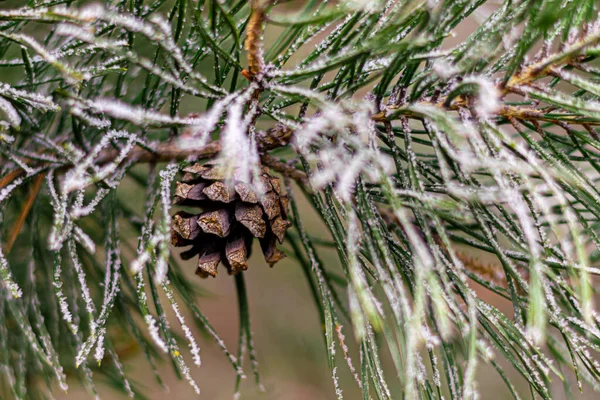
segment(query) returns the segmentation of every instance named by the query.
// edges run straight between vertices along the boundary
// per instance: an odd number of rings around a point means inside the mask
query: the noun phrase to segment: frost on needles
[[[600,20],[597,0],[362,0],[277,2],[273,0],[149,0],[96,2],[28,1],[24,7],[0,9],[0,370],[0,398],[50,398],[67,389],[67,375],[76,377],[93,398],[107,379],[126,396],[143,395],[148,390],[129,378],[130,366],[119,348],[133,342],[150,366],[158,387],[167,388],[157,360],[165,357],[196,394],[201,394],[201,347],[214,340],[232,368],[232,395],[243,397],[242,382],[249,375],[259,390],[271,390],[272,380],[261,381],[250,321],[252,288],[239,272],[234,278],[239,308],[239,337],[235,353],[203,313],[195,280],[172,246],[173,197],[186,167],[209,161],[222,167],[221,190],[236,197],[235,182],[248,184],[262,207],[269,192],[276,191],[293,226],[282,235],[287,267],[301,269],[310,289],[305,294],[324,329],[322,347],[330,371],[332,396],[371,399],[475,399],[489,396],[481,366],[489,364],[506,386],[507,397],[552,399],[600,390],[600,320],[595,303],[599,273],[600,163]],[[305,220],[316,213],[327,228],[326,234],[318,235]],[[322,257],[326,249],[335,249],[336,263]],[[280,178],[268,182],[261,170]],[[225,216],[233,205],[220,204]],[[207,200],[196,192],[201,207]],[[195,243],[190,252],[205,250]]]

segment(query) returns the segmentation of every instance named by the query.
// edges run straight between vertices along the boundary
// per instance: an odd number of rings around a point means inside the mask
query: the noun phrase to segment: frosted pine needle
[[[269,208],[266,231],[256,230],[268,254],[275,235],[288,261],[302,271],[306,296],[323,328],[321,348],[329,366],[327,381],[336,398],[378,398],[477,399],[491,393],[483,370],[497,373],[505,389],[498,396],[552,400],[572,383],[587,394],[600,388],[596,275],[600,275],[600,189],[600,86],[597,81],[600,34],[599,5],[589,0],[374,1],[302,2],[291,8],[270,0],[200,2],[162,1],[118,3],[52,2],[0,10],[0,68],[7,78],[0,85],[0,368],[4,373],[0,389],[1,398],[23,398],[38,391],[36,376],[66,391],[66,374],[80,379],[95,397],[96,391],[88,359],[102,363],[103,376],[128,397],[144,395],[146,389],[127,378],[131,365],[120,349],[139,349],[154,369],[156,354],[167,358],[197,394],[203,369],[190,370],[176,332],[181,332],[192,363],[199,365],[203,339],[190,319],[204,328],[230,365],[235,396],[243,396],[243,360],[247,360],[258,389],[264,389],[257,369],[261,340],[254,340],[254,289],[268,290],[269,280],[244,279],[254,268],[235,276],[240,331],[236,357],[200,309],[199,282],[191,273],[197,265],[179,261],[171,247],[173,203],[198,202],[205,214],[215,202],[206,200],[205,179],[184,171],[220,163],[226,194],[218,208],[225,222],[247,215],[237,207]],[[196,244],[220,240],[230,255],[241,247],[228,235],[218,239],[190,224],[194,239],[181,256],[198,260],[210,254]],[[250,182],[257,196],[238,202]],[[164,386],[162,372],[154,372],[158,384]],[[342,379],[349,371],[355,383]]]

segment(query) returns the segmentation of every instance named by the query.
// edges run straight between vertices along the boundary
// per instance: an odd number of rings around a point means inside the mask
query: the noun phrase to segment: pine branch
[[[244,359],[249,358],[256,384],[261,388],[250,327],[251,293],[241,275],[235,276],[240,310],[239,358],[234,356],[200,310],[195,286],[176,259],[171,246],[189,246],[181,258],[193,258],[200,277],[215,276],[220,262],[233,274],[250,274],[249,245],[255,236],[271,266],[288,253],[303,270],[322,326],[333,391],[339,400],[360,391],[363,398],[474,399],[489,392],[480,375],[480,363],[491,364],[515,399],[530,395],[548,400],[560,396],[551,381],[569,382],[572,371],[579,390],[599,390],[600,319],[595,310],[597,264],[600,259],[600,190],[600,91],[598,3],[591,0],[340,1],[299,3],[299,9],[271,0],[193,2],[141,1],[88,5],[80,1],[43,5],[33,0],[21,9],[0,10],[0,68],[7,77],[0,89],[0,234],[6,233],[0,253],[0,366],[3,370],[0,397],[25,399],[38,389],[31,377],[42,376],[66,389],[65,374],[74,372],[95,396],[94,377],[101,372],[127,396],[138,395],[139,389],[130,383],[119,344],[138,343],[162,384],[153,360],[158,353],[171,359],[173,370],[198,393],[197,372],[187,360],[199,365],[201,340],[186,320],[184,308],[216,342],[232,367],[236,394],[244,376]],[[313,232],[304,203],[322,220],[327,232]],[[511,312],[501,311],[484,292],[510,301]],[[130,201],[132,192],[145,193],[146,205]],[[338,261],[322,257],[323,247],[334,252]],[[450,41],[457,27],[469,33]],[[198,215],[178,207],[199,206]],[[131,249],[131,235],[137,236],[138,249]],[[355,381],[344,386],[344,373]]]

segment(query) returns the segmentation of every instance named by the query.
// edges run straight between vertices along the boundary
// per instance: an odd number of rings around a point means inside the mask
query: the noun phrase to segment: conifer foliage
[[[0,397],[22,399],[49,398],[67,387],[66,374],[76,376],[94,397],[101,375],[130,397],[144,393],[129,380],[116,345],[122,341],[135,341],[154,370],[158,387],[164,382],[155,366],[158,357],[170,358],[175,372],[199,394],[200,342],[213,338],[232,366],[236,394],[244,374],[246,352],[255,382],[261,387],[252,339],[244,273],[235,276],[240,308],[239,354],[233,355],[202,313],[195,283],[183,275],[172,241],[184,219],[178,206],[202,196],[256,196],[253,201],[236,200],[217,223],[222,228],[234,223],[236,235],[214,259],[237,272],[247,266],[248,239],[262,236],[266,258],[279,259],[286,253],[304,271],[311,291],[305,295],[324,325],[324,346],[332,376],[331,392],[343,399],[340,369],[348,369],[366,399],[475,399],[481,396],[480,366],[485,363],[497,372],[514,398],[552,399],[600,389],[600,317],[595,307],[600,257],[600,63],[600,21],[598,0],[341,0],[337,1],[209,0],[27,0],[0,3],[0,371]],[[209,171],[216,165],[222,177],[201,179],[219,183],[219,193],[208,193],[196,183],[184,189],[186,171]],[[218,234],[187,217],[185,234],[203,232],[198,241],[200,262]],[[309,203],[328,228],[329,241],[314,237],[298,200]],[[335,248],[338,266],[322,263],[323,248]],[[209,335],[197,337],[189,326],[192,317]],[[496,308],[499,299],[512,305],[510,312]],[[244,249],[242,264],[228,258]],[[269,215],[273,201],[280,215]],[[283,243],[277,251],[272,235]]]

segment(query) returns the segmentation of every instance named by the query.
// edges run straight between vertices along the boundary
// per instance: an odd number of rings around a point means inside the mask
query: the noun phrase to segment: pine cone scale
[[[198,215],[191,215],[184,212],[181,212],[173,216],[173,230],[180,235],[183,239],[188,240],[192,240],[197,237],[200,231],[198,224]]]
[[[218,181],[203,189],[203,193],[212,201],[218,201],[226,203],[229,203],[234,200],[236,196],[236,192],[230,186],[225,183]]]
[[[198,219],[198,224],[204,232],[216,235],[220,237],[225,237],[229,234],[231,226],[230,221],[230,216],[228,210],[224,209],[219,209],[219,210],[208,212],[200,215]]]
[[[289,221],[285,220],[280,216],[276,216],[271,222],[271,229],[273,233],[276,237],[280,244],[284,242],[285,233],[289,227],[290,225]]]
[[[231,274],[236,274],[248,268],[247,259],[248,251],[247,253],[246,244],[244,238],[240,236],[240,237],[234,239],[227,242],[225,249],[225,253],[230,272]]]
[[[235,216],[236,220],[246,227],[253,235],[254,237],[263,238],[267,228],[266,222],[262,218],[263,214],[261,206],[255,205],[248,205],[241,203],[236,204]]]
[[[280,206],[279,199],[278,195],[274,192],[268,192],[259,201],[267,216],[270,221],[279,215],[280,215]]]
[[[275,237],[270,233],[269,236],[259,240],[260,242],[263,253],[268,264],[272,267],[276,263],[282,259],[285,258],[285,254],[279,250],[276,246],[276,241]]]
[[[204,278],[211,276],[216,277],[217,273],[217,267],[221,260],[221,256],[219,252],[215,252],[209,253],[207,252],[200,256],[198,260],[198,267],[195,273]]]
[[[257,204],[259,199],[257,195],[251,188],[248,184],[244,183],[237,183],[234,188],[237,193],[240,197],[240,198],[243,202]]]

